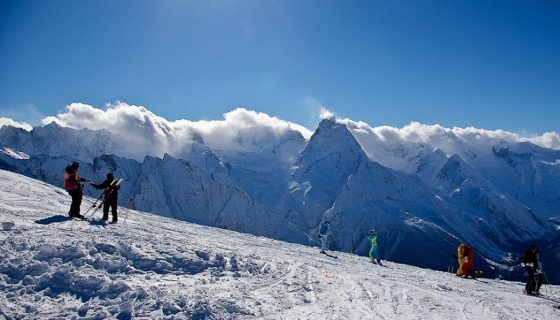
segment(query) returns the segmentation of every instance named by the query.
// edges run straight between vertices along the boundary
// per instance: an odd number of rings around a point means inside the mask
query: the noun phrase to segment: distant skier
[[[321,241],[321,249],[320,253],[327,253],[324,251],[328,249],[328,241],[330,236],[331,238],[331,232],[330,225],[329,221],[325,221],[322,225],[319,231],[319,237]]]
[[[104,193],[103,210],[103,220],[107,221],[108,217],[109,209],[111,209],[112,215],[112,222],[115,223],[118,221],[117,211],[118,193],[119,188],[120,190],[120,185],[115,185],[115,179],[112,173],[107,173],[105,181],[99,184],[91,184],[94,188],[99,189],[105,189]]]
[[[79,164],[78,162],[74,162],[65,168],[65,188],[68,193],[71,197],[72,201],[69,212],[69,216],[79,218],[83,220],[84,216],[80,214],[80,208],[83,196],[82,190],[83,186],[82,182],[92,182],[83,178],[79,177],[78,172]]]
[[[531,245],[522,258],[522,263],[524,267],[528,274],[526,285],[524,291],[525,294],[532,295],[538,295],[541,286],[543,282],[543,276],[536,246],[535,245]]]
[[[376,263],[375,260],[377,261],[377,264],[382,265],[379,257],[377,241],[377,235],[375,230],[371,229],[366,235],[371,244],[371,247],[369,253],[370,262],[372,263]]]
[[[456,273],[457,276],[463,276],[463,268],[465,261],[465,244],[462,243],[458,246],[457,251],[457,255],[456,257],[458,261],[459,266]]]
[[[473,268],[474,258],[474,250],[467,245],[462,243],[458,248],[458,252],[457,256],[458,256],[459,267],[457,271],[457,276],[460,276],[464,278],[468,278],[470,274],[473,279],[476,278]]]

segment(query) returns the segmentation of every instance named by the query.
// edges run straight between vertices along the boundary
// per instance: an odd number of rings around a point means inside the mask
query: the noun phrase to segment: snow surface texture
[[[458,278],[452,274],[388,262],[386,267],[370,264],[367,258],[342,253],[320,254],[318,249],[220,229],[196,225],[136,211],[121,208],[119,223],[107,225],[96,220],[84,221],[68,220],[65,214],[71,199],[62,189],[13,173],[0,170],[0,298],[0,319],[36,319],[40,318],[73,319],[135,318],[154,319],[451,319],[559,319],[560,310],[556,308],[560,286],[545,286],[540,290],[548,294],[548,299],[522,295],[523,283],[489,279],[475,280]],[[82,208],[88,207],[94,200],[86,197]]]

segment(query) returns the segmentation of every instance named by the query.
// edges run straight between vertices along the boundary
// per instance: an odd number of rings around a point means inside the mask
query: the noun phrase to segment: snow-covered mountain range
[[[560,286],[544,285],[541,289],[542,297],[527,296],[521,293],[525,283],[485,278],[476,280],[459,278],[450,273],[420,268],[392,262],[385,262],[386,266],[372,265],[365,257],[338,252],[323,255],[315,248],[227,230],[188,223],[121,207],[119,224],[106,224],[96,219],[85,221],[71,220],[63,214],[68,205],[68,197],[63,189],[11,172],[0,170],[0,319],[287,319],[542,319],[557,319],[560,315]],[[88,206],[95,200],[86,196],[83,206]]]
[[[474,129],[450,129],[413,123],[400,131],[386,128],[372,128],[362,123],[331,117],[324,118],[312,134],[295,125],[245,110],[232,111],[223,123],[212,123],[211,130],[198,124],[167,123],[142,108],[144,115],[139,123],[124,125],[132,134],[106,127],[77,128],[76,111],[70,122],[67,114],[46,125],[29,131],[8,126],[0,128],[0,167],[61,186],[63,168],[72,161],[80,161],[80,175],[101,182],[108,171],[126,179],[120,193],[120,205],[186,221],[309,245],[316,244],[318,226],[325,220],[331,221],[334,231],[332,249],[363,254],[369,249],[363,234],[372,227],[380,233],[380,253],[384,259],[437,269],[445,268],[460,242],[467,242],[478,253],[475,267],[493,275],[519,277],[516,257],[530,243],[536,242],[543,247],[551,267],[560,265],[560,253],[550,248],[557,248],[559,233],[557,225],[560,213],[560,151],[513,138],[511,134]],[[227,122],[236,119],[235,130],[227,130]],[[95,197],[99,191],[86,187],[86,193]]]

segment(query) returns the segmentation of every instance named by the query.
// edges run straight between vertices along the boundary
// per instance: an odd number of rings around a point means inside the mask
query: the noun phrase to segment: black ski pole
[[[105,192],[102,192],[101,194],[95,201],[91,206],[91,207],[88,208],[84,214],[84,217],[88,214],[91,209],[96,207],[98,202],[101,200]]]

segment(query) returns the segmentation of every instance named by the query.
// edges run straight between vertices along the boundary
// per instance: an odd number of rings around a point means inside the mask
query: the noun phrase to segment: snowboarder
[[[530,295],[538,295],[541,286],[543,282],[543,276],[540,263],[538,257],[538,253],[537,249],[535,245],[531,245],[522,258],[522,264],[527,272],[528,275],[524,293]]]
[[[94,188],[99,189],[105,189],[104,193],[103,210],[103,220],[107,221],[108,217],[109,209],[111,209],[112,215],[112,222],[115,223],[118,221],[117,211],[118,191],[120,189],[120,185],[115,185],[115,179],[112,173],[109,172],[106,176],[106,180],[99,184],[91,184]]]
[[[330,225],[329,221],[325,221],[322,225],[319,231],[319,237],[321,241],[321,249],[320,253],[325,253],[325,251],[328,247],[328,240],[331,235]]]
[[[458,252],[457,256],[458,256],[459,267],[457,271],[457,276],[460,276],[464,278],[468,278],[470,274],[473,279],[477,278],[476,277],[473,269],[474,255],[474,250],[467,245],[462,243],[458,248]]]
[[[377,263],[377,264],[381,265],[381,261],[379,257],[377,241],[377,235],[375,230],[371,229],[366,235],[368,240],[371,242],[371,247],[369,253],[370,262],[374,264],[376,259]]]
[[[65,168],[65,188],[68,193],[71,197],[72,201],[69,212],[69,216],[79,218],[83,220],[84,216],[80,214],[80,208],[83,196],[82,192],[83,186],[82,182],[92,182],[83,178],[79,177],[78,172],[79,164],[78,162],[74,162]]]

